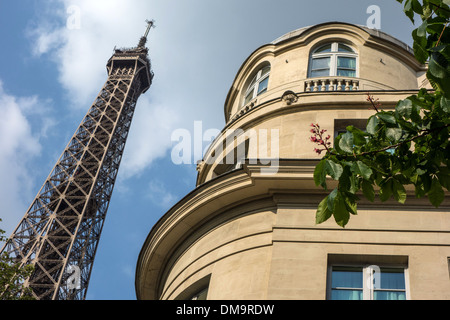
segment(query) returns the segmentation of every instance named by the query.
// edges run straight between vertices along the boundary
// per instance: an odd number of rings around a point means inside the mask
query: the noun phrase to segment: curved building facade
[[[166,213],[151,230],[141,250],[136,269],[136,293],[138,299],[166,300],[179,299],[239,300],[250,299],[450,299],[449,263],[450,251],[450,237],[449,194],[439,209],[432,208],[425,199],[416,199],[412,189],[404,206],[394,202],[360,202],[357,216],[352,217],[344,230],[331,219],[320,225],[315,225],[315,214],[318,204],[326,195],[313,181],[313,171],[320,158],[310,140],[310,123],[317,123],[334,136],[351,124],[365,129],[367,120],[373,113],[366,99],[368,92],[380,100],[384,110],[393,109],[397,102],[428,86],[425,75],[426,67],[418,63],[408,46],[387,34],[352,24],[332,22],[299,29],[255,50],[239,69],[226,99],[224,109],[226,124],[198,165],[197,187]]]

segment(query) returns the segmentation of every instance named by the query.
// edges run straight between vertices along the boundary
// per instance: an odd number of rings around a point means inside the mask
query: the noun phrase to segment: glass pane
[[[311,68],[312,70],[321,69],[326,69],[330,67],[330,57],[327,57],[323,58],[315,58],[312,60],[312,64]]]
[[[250,102],[253,98],[254,89],[253,91],[252,89],[247,95],[245,98],[244,105],[245,105]]]
[[[355,58],[343,57],[338,57],[338,68],[341,68],[356,69],[356,60]]]
[[[192,299],[193,300],[207,300],[207,297],[208,289],[205,289],[203,290],[199,293],[195,295]]]
[[[331,52],[331,48],[332,46],[331,44],[327,44],[327,45],[322,46],[318,48],[315,52],[315,53],[330,52]]]
[[[381,269],[381,289],[405,289],[405,279],[403,269],[383,269],[385,268]]]
[[[356,77],[356,71],[353,70],[339,69],[337,71],[337,76],[352,77]]]
[[[249,88],[255,84],[257,79],[257,75],[256,74],[249,85]]]
[[[363,288],[363,275],[362,268],[358,267],[333,267],[332,276],[332,288]]]
[[[266,91],[267,90],[269,77],[267,77],[259,83],[258,91],[258,95]]]
[[[262,69],[261,77],[262,77],[268,73],[270,72],[271,68],[270,66],[267,66]]]
[[[315,70],[311,71],[310,76],[311,77],[325,77],[329,76],[330,72],[329,69],[325,69],[323,70]]]
[[[363,298],[363,294],[362,290],[332,290],[331,295],[331,300],[362,300]]]
[[[343,44],[339,44],[338,47],[338,51],[341,52],[355,52],[348,46]]]
[[[374,300],[406,300],[406,294],[405,292],[385,291],[375,291],[374,294]]]

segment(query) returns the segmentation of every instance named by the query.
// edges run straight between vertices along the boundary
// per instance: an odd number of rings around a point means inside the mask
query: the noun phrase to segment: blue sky
[[[411,45],[412,23],[403,15],[401,6],[396,0],[323,0],[319,1],[285,0],[54,0],[43,1],[23,0],[0,0],[0,37],[2,41],[0,57],[0,217],[3,221],[0,226],[10,234],[23,216],[102,86],[107,76],[105,66],[115,47],[131,47],[136,45],[145,28],[145,19],[156,19],[156,28],[151,31],[148,45],[155,75],[154,83],[148,92],[140,98],[97,253],[87,298],[91,300],[135,299],[134,276],[137,258],[143,243],[151,228],[166,211],[195,187],[196,174],[195,165],[175,165],[171,159],[171,133],[180,128],[193,132],[194,121],[202,121],[203,130],[220,129],[224,126],[223,106],[226,96],[237,71],[246,58],[257,48],[297,28],[330,21],[339,21],[365,25],[369,15],[365,10],[372,4],[381,8],[381,30]],[[75,16],[66,10],[74,5],[79,11],[77,28],[68,27],[67,21]]]

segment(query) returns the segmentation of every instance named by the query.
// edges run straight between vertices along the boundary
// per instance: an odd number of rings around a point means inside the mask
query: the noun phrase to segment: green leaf
[[[437,176],[440,183],[442,187],[446,188],[449,192],[450,190],[450,176],[447,172],[443,172],[443,170],[440,171],[442,172],[437,173]],[[446,167],[445,169],[447,169]]]
[[[387,128],[386,131],[386,137],[390,140],[394,142],[398,142],[401,138],[403,134],[403,133],[402,129],[398,128]]]
[[[344,152],[340,149],[339,144],[339,143],[341,139],[342,134],[339,134],[334,140],[334,147],[339,154],[343,153]]]
[[[344,199],[341,193],[339,192],[338,192],[334,201],[334,207],[333,214],[336,222],[339,226],[344,227],[348,222],[350,218],[350,215],[345,203]]]
[[[406,196],[406,191],[404,187],[400,182],[395,179],[393,179],[393,183],[392,188],[394,198],[399,202],[403,204],[405,203],[407,195]]]
[[[417,36],[422,37],[426,37],[426,31],[428,24],[427,20],[423,21],[422,25],[417,29]]]
[[[342,168],[344,169],[342,174],[339,179],[339,187],[343,190],[347,190],[351,189],[351,179],[350,179],[352,176],[353,175],[350,169],[352,169],[347,165],[346,165]]]
[[[347,209],[351,214],[356,215],[357,215],[357,205],[356,201],[353,200],[348,197],[344,197],[345,204]]]
[[[329,194],[327,202],[328,210],[330,210],[332,213],[334,209],[334,202],[338,192],[338,189],[336,188]]]
[[[386,201],[391,197],[393,190],[392,183],[392,179],[390,178],[380,185],[380,198],[382,202]]]
[[[363,180],[362,183],[362,190],[364,195],[369,201],[373,202],[375,198],[375,194],[373,186],[371,183],[365,180]]]
[[[327,189],[326,180],[326,169],[325,171],[326,162],[325,160],[321,160],[314,170],[314,179],[316,186],[322,186],[325,190]]]
[[[412,8],[414,12],[420,15],[424,12],[423,11],[422,6],[418,0],[412,0]]]
[[[416,190],[415,188],[416,197],[419,198],[423,197],[424,196],[428,193],[431,188],[431,186],[432,180],[428,174],[418,175],[417,183],[415,184]]]
[[[340,141],[339,142],[339,147],[345,152],[349,153],[353,153],[353,145],[354,147],[353,139],[353,135],[351,132],[347,132],[343,134]]]
[[[406,119],[408,119],[411,117],[412,109],[412,101],[409,99],[405,99],[399,101],[396,107],[396,112],[402,116]]]
[[[448,62],[445,57],[445,56],[440,53],[435,51],[431,53],[431,55],[429,63],[429,70],[431,74],[435,77],[441,79],[443,79],[447,76],[447,72],[446,67],[447,69]]]
[[[444,97],[442,97],[441,100],[440,105],[443,111],[447,113],[450,113],[450,99],[448,99]]]
[[[326,160],[326,164],[325,167],[327,174],[331,176],[334,180],[339,180],[339,179],[343,172],[343,168],[340,164],[336,163],[331,160]]]
[[[379,119],[380,119],[386,123],[392,124],[396,124],[396,120],[394,116],[390,114],[386,113],[378,113],[377,115]]]
[[[326,198],[321,201],[316,212],[316,224],[320,224],[324,222],[329,219],[332,215],[332,213],[328,208],[327,204],[328,200],[328,195]]]
[[[348,126],[347,129],[347,131],[351,132],[353,135],[353,144],[359,146],[365,145],[367,142],[367,133],[353,126]]]
[[[377,133],[377,127],[379,122],[377,117],[375,116],[371,116],[369,119],[366,129],[369,134],[374,135]]]
[[[359,191],[359,181],[358,177],[354,175],[350,175],[349,177],[350,185],[349,192],[353,194],[354,194]]]
[[[406,0],[404,7],[404,11],[406,15],[410,18],[411,22],[414,23],[414,14],[412,6],[412,4],[414,0]]]
[[[354,163],[354,168],[353,166],[355,173],[356,173],[362,176],[365,180],[369,180],[373,172],[371,168],[361,161],[356,161],[358,162]]]
[[[427,72],[427,78],[434,89],[442,91],[442,92],[447,99],[450,99],[450,76],[442,78],[435,77],[431,72],[429,69]]]
[[[426,49],[426,45],[423,44],[423,40],[419,39],[418,39],[414,41],[413,46],[414,55],[417,60],[421,63],[424,64],[427,60],[429,56],[429,54],[427,50]],[[425,41],[426,43],[426,39],[424,39]]]
[[[437,208],[443,202],[445,195],[444,191],[439,181],[435,176],[432,181],[430,189],[428,192],[428,198],[432,205],[436,207]]]

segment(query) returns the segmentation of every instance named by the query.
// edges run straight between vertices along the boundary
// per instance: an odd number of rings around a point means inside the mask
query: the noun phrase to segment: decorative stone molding
[[[289,90],[284,93],[281,98],[287,105],[290,105],[298,101],[298,97],[294,92]]]

